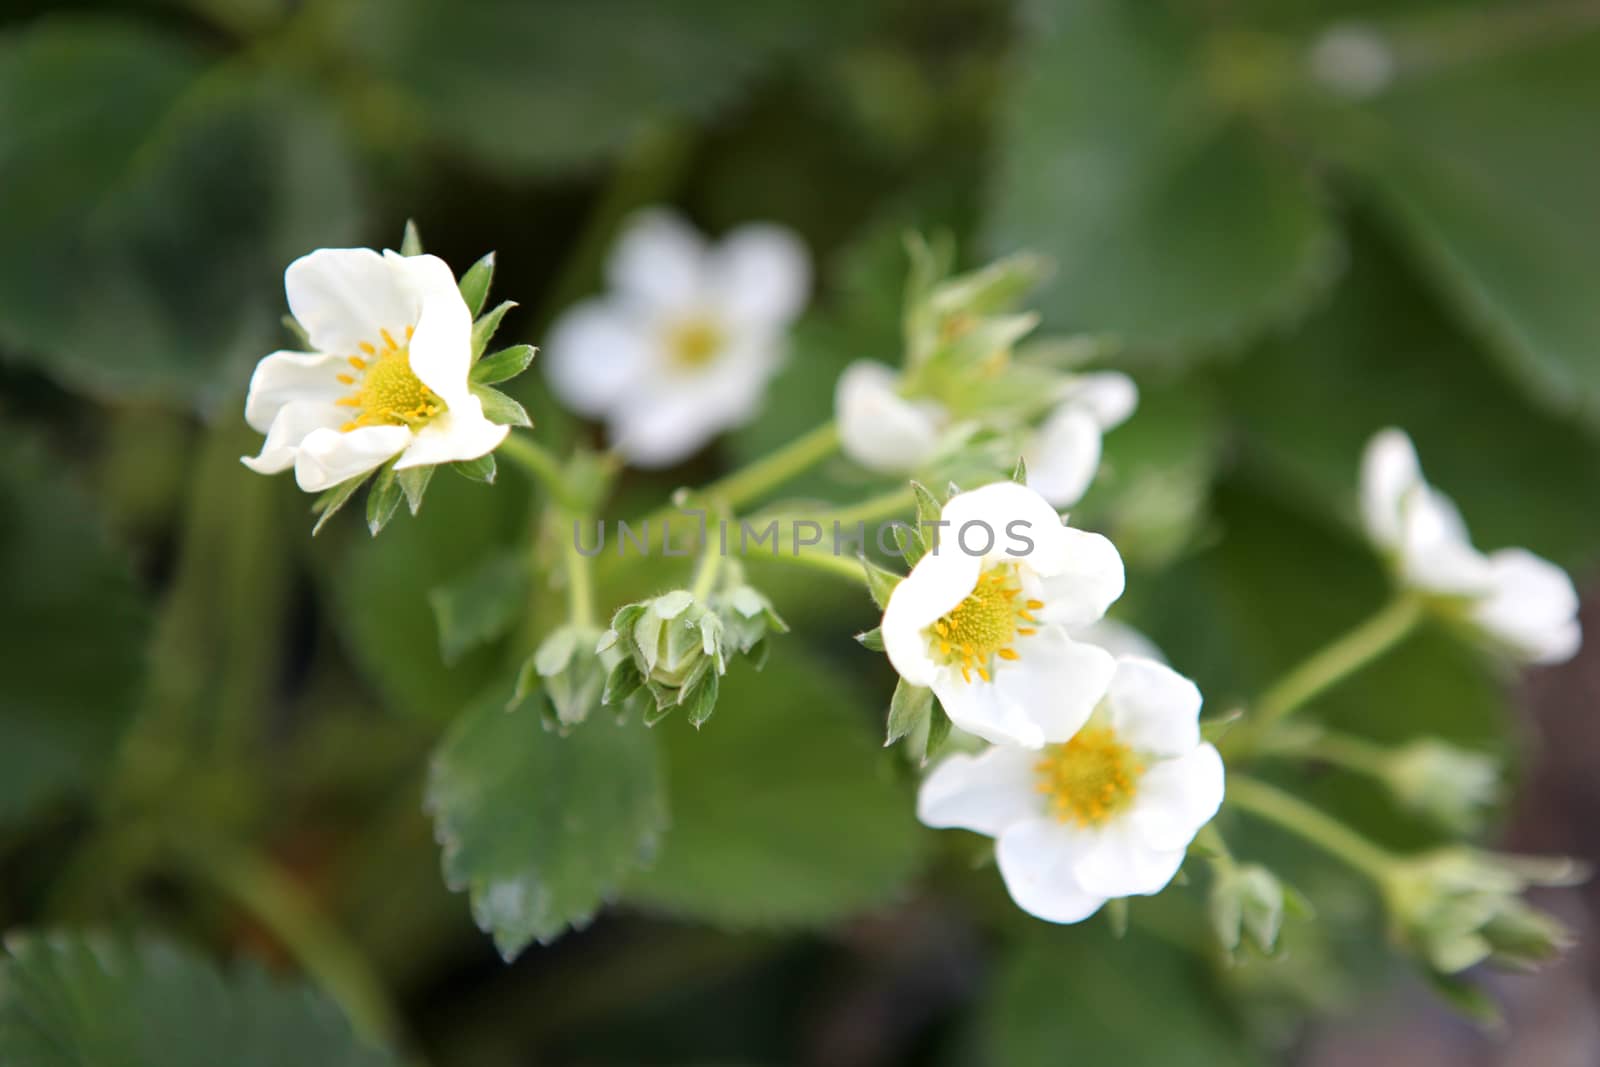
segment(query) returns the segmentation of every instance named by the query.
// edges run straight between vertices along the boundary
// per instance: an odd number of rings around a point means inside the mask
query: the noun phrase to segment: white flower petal
[[[1089,410],[1102,431],[1110,430],[1127,420],[1136,410],[1138,402],[1138,388],[1127,375],[1114,371],[1103,371],[1077,375],[1064,388],[1062,395],[1065,402]]]
[[[1168,885],[1183,863],[1186,849],[1182,847],[1165,850],[1150,847],[1130,819],[1111,820],[1091,833],[1088,847],[1077,855],[1073,868],[1074,877],[1084,891],[1110,898],[1157,893]]]
[[[304,438],[314,430],[326,428],[335,430],[348,419],[349,411],[328,402],[311,400],[299,400],[287,404],[280,408],[267,432],[260,453],[254,457],[241,457],[241,462],[261,474],[275,474],[294,466],[297,453]]]
[[[345,433],[325,428],[313,430],[302,441],[295,460],[296,481],[301,489],[310,492],[319,492],[355,476],[373,470],[406,448],[412,437],[412,431],[407,426],[365,426]]]
[[[707,298],[722,314],[742,322],[782,327],[798,315],[804,306],[810,290],[810,258],[805,246],[794,232],[778,225],[761,223],[742,226],[730,232],[710,254],[707,261]]]
[[[1146,844],[1155,849],[1165,851],[1186,849],[1201,828],[1214,818],[1222,803],[1225,790],[1225,766],[1216,749],[1211,744],[1201,744],[1178,758],[1157,761],[1148,767],[1139,780],[1135,800],[1126,817]]]
[[[396,470],[476,459],[491,452],[502,443],[510,431],[510,427],[493,423],[484,416],[481,401],[469,393],[466,398],[429,422],[418,430],[396,464]]]
[[[1424,484],[1417,454],[1408,436],[1399,429],[1382,430],[1370,440],[1363,455],[1360,486],[1363,520],[1369,536],[1378,546],[1390,550],[1399,550],[1402,537],[1402,502],[1413,489]]]
[[[627,221],[607,263],[608,282],[623,298],[639,307],[658,312],[681,310],[700,301],[704,292],[707,254],[702,237],[676,213],[661,209],[649,209],[636,214]]]
[[[1402,518],[1400,574],[1403,581],[1416,588],[1445,595],[1476,596],[1488,593],[1493,579],[1488,560],[1470,544],[1458,512],[1449,498],[1425,485],[1413,487],[1402,502]]]
[[[1163,757],[1179,757],[1193,750],[1202,740],[1198,720],[1203,698],[1193,682],[1165,665],[1150,660],[1127,658],[1118,661],[1105,699],[1111,725],[1122,742],[1140,752]]]
[[[888,366],[864,359],[848,366],[839,378],[834,395],[842,450],[854,461],[871,470],[886,473],[911,472],[932,456],[938,445],[942,414],[932,402],[912,402],[897,393],[898,377]]]
[[[292,262],[285,272],[285,287],[290,309],[318,351],[338,355],[356,355],[360,342],[377,343],[380,328],[387,328],[398,340],[407,326],[415,324],[421,302],[404,275],[371,249],[320,249]]]
[[[267,433],[281,410],[292,402],[305,401],[328,403],[351,392],[351,387],[337,381],[337,375],[350,369],[344,357],[330,354],[277,351],[263,358],[257,365],[251,379],[246,401],[245,415],[247,423],[258,432]]]
[[[1018,660],[996,662],[992,686],[1001,700],[1020,710],[1036,724],[1045,743],[1060,743],[1071,739],[1085,724],[1106,695],[1117,668],[1116,660],[1102,648],[1070,639],[1060,627],[1043,626],[1036,635],[1020,637],[1015,644]]]
[[[1523,658],[1534,663],[1555,663],[1571,658],[1581,645],[1581,630],[1577,621],[1579,599],[1570,578],[1562,568],[1523,549],[1506,549],[1490,554],[1491,592],[1474,607],[1473,618],[1476,623]]]
[[[996,745],[1034,750],[1042,748],[1045,743],[1044,732],[1027,705],[1020,703],[993,683],[984,681],[974,672],[964,678],[958,669],[945,667],[938,670],[931,683],[934,692],[952,723],[956,728]]]
[[[1076,880],[1074,869],[1079,850],[1084,847],[1081,832],[1047,817],[1010,826],[998,839],[996,847],[997,864],[1008,891],[1018,907],[1039,918],[1056,923],[1075,923],[1092,916],[1104,903],[1106,898],[1087,892]]]
[[[419,380],[453,408],[469,397],[468,378],[472,360],[471,349],[472,315],[460,293],[454,274],[443,260],[431,255],[404,257],[388,252],[390,267],[403,276],[417,300],[418,311],[414,333],[409,343],[409,358],[412,371]]]
[[[1120,555],[1109,540],[1098,534],[1063,526],[1059,537],[1061,561],[1053,574],[1040,574],[1039,587],[1045,606],[1038,614],[1045,621],[1059,623],[1071,629],[1088,625],[1102,618],[1107,608],[1121,596],[1125,586],[1125,571]]]
[[[918,793],[917,816],[924,825],[936,828],[962,828],[997,838],[1010,825],[1042,816],[1045,806],[1036,785],[1034,766],[1039,757],[1034,751],[1008,746],[995,746],[978,755],[956,754],[941,761],[923,782]]]
[[[940,672],[940,665],[932,659],[926,629],[969,595],[976,586],[980,571],[978,560],[958,553],[938,555],[929,553],[920,560],[907,577],[895,587],[885,608],[882,625],[886,654],[899,674],[912,684],[931,686]]]
[[[1027,487],[1039,493],[1055,508],[1068,507],[1081,499],[1091,483],[1099,465],[1102,445],[1100,426],[1091,412],[1084,408],[1068,405],[1056,410],[1029,439],[1023,452],[1027,473]]]
[[[618,405],[635,388],[650,358],[651,342],[637,319],[616,305],[602,300],[591,300],[579,304],[563,314],[552,326],[540,362],[555,393],[574,411],[591,417],[604,415]]]
[[[1167,662],[1163,653],[1149,638],[1135,628],[1116,619],[1104,618],[1087,626],[1071,630],[1070,634],[1075,640],[1101,647],[1117,658],[1136,657],[1162,663]]]
[[[953,496],[941,509],[938,554],[970,555],[988,562],[1020,563],[1041,574],[1054,573],[1064,565],[1065,541],[1060,516],[1038,492],[1009,480],[994,483]]]

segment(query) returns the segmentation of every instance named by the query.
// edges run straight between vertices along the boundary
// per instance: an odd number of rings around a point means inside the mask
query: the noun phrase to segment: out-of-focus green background
[[[711,232],[759,218],[794,226],[817,256],[819,289],[765,414],[675,472],[624,479],[617,515],[756,456],[829,416],[834,377],[853,358],[896,360],[905,228],[952,233],[968,260],[1031,247],[1058,265],[1038,299],[1051,329],[1107,335],[1143,391],[1139,415],[1109,436],[1102,478],[1074,518],[1113,536],[1131,566],[1122,618],[1146,629],[1221,710],[1378,604],[1384,579],[1353,524],[1355,471],[1364,438],[1390,423],[1412,431],[1432,480],[1458,500],[1481,546],[1529,545],[1594,589],[1600,524],[1600,3],[1265,0],[864,0],[795,4],[764,0],[223,0],[21,3],[0,16],[0,926],[157,930],[204,953],[295,972],[282,937],[250,916],[278,906],[344,930],[400,1007],[399,1036],[437,1064],[1123,1064],[1592,1064],[1600,1061],[1594,890],[1544,898],[1584,939],[1567,961],[1533,978],[1500,981],[1512,1036],[1493,1043],[1433,1006],[1387,955],[1369,902],[1343,872],[1240,825],[1237,842],[1283,868],[1322,907],[1318,924],[1292,930],[1287,960],[1228,965],[1206,943],[1193,888],[1137,904],[1121,945],[1099,923],[1058,931],[1014,911],[973,843],[926,833],[912,819],[912,773],[877,745],[892,675],[847,635],[873,625],[870,604],[846,585],[821,606],[785,573],[754,575],[796,626],[763,674],[733,673],[705,731],[663,723],[672,828],[653,867],[593,926],[505,966],[441,880],[433,831],[420,805],[429,752],[449,723],[528,649],[515,633],[445,663],[428,594],[528,536],[529,491],[509,473],[492,489],[441,475],[420,518],[399,517],[376,542],[348,515],[312,541],[306,496],[237,464],[258,445],[240,414],[252,362],[283,343],[282,268],[312,247],[397,244],[405,218],[458,270],[497,249],[496,297],[521,301],[500,336],[536,344],[559,309],[594,291],[606,246],[631,208],[670,202]],[[1519,789],[1495,840],[1599,858],[1600,652],[1517,680],[1430,632],[1324,703],[1331,721],[1384,741],[1430,733],[1513,755]],[[1422,845],[1429,834],[1358,780],[1322,771],[1304,787],[1386,843]],[[80,1005],[85,1018],[148,1008],[151,1032],[206,1025],[167,968]],[[553,448],[586,436],[542,392],[537,369],[514,387]],[[868,484],[840,460],[800,490],[845,500]],[[303,1022],[285,1022],[316,1063],[339,1062]]]

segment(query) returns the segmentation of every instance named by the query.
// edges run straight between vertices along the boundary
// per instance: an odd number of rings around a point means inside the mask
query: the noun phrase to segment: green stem
[[[1255,703],[1253,713],[1243,729],[1224,739],[1224,748],[1235,752],[1257,747],[1266,733],[1282,720],[1389,651],[1414,630],[1424,616],[1422,600],[1402,592],[1378,612],[1308,658],[1267,689]]]
[[[1274,756],[1317,760],[1360,774],[1381,779],[1387,776],[1393,757],[1392,749],[1363,738],[1321,729],[1312,729],[1302,732],[1294,731],[1266,740],[1257,751],[1264,757]]]
[[[711,547],[709,536],[702,551],[694,581],[690,591],[695,599],[703,602],[712,592],[717,578],[720,572],[722,556],[720,551]]]
[[[1231,774],[1227,782],[1226,803],[1271,822],[1313,844],[1381,884],[1397,861],[1388,851],[1374,844],[1347,826],[1297,797],[1248,776]]]
[[[396,1047],[405,1029],[380,979],[372,972],[358,948],[320,914],[303,889],[270,861],[234,847],[209,840],[204,846],[180,848],[177,857],[188,871],[229,897],[261,923],[297,961],[308,976],[338,1003],[359,1035],[386,1047]]]
[[[574,503],[562,463],[556,456],[529,435],[514,432],[508,436],[496,452],[512,461],[550,494],[553,499],[565,506],[570,506]]]

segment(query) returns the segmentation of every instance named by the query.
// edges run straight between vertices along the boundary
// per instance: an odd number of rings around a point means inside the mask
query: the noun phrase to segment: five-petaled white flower
[[[246,422],[266,437],[259,455],[242,459],[253,470],[269,475],[293,468],[299,488],[316,493],[373,470],[398,455],[397,469],[476,459],[497,448],[510,430],[489,421],[470,387],[472,317],[448,265],[433,255],[404,256],[365,249],[320,249],[293,262],[284,274],[289,308],[309,339],[313,352],[278,351],[261,360],[252,376],[246,403]]]
[[[1553,663],[1569,659],[1581,645],[1581,629],[1577,619],[1578,597],[1569,576],[1554,564],[1520,548],[1502,549],[1485,555],[1473,547],[1462,518],[1452,502],[1425,481],[1410,437],[1395,428],[1379,432],[1368,444],[1362,463],[1361,490],[1364,522],[1370,538],[1387,555],[1403,585],[1430,595],[1521,659],[1534,663]]]
[[[1043,422],[1023,438],[1021,448],[1027,469],[1027,483],[1055,507],[1068,507],[1083,497],[1100,464],[1103,435],[1127,419],[1137,406],[1137,389],[1131,379],[1119,372],[1096,372],[1067,378],[1061,386],[1056,405]],[[862,466],[883,473],[909,473],[931,460],[953,419],[943,405],[929,398],[902,396],[900,379],[889,366],[864,359],[851,364],[840,377],[835,390],[835,409],[843,452]]]
[[[552,326],[543,361],[553,389],[574,411],[606,419],[613,447],[637,465],[658,468],[684,459],[721,431],[747,422],[758,410],[767,382],[783,361],[787,327],[803,308],[809,289],[809,257],[802,243],[791,231],[771,224],[745,224],[711,247],[681,218],[658,209],[641,212],[626,226],[606,266],[611,293],[574,306]]]
[[[1043,751],[1002,744],[976,755],[956,754],[942,761],[921,785],[917,812],[922,823],[937,828],[962,828],[995,837],[999,870],[1013,900],[1027,912],[1051,922],[1076,923],[1095,913],[1108,899],[1158,893],[1176,876],[1192,838],[1216,815],[1224,795],[1224,765],[1214,746],[1202,742],[1198,722],[1202,696],[1192,682],[1162,664],[1130,656],[1118,661],[1108,690],[1088,723],[1077,729],[1049,728]]]
[[[1104,694],[1116,661],[1103,649],[1071,639],[1067,631],[1097,621],[1124,589],[1124,568],[1115,547],[1104,537],[1064,526],[1058,514],[1037,492],[1012,482],[1000,482],[952,497],[942,508],[939,542],[893,590],[881,624],[885,650],[899,674],[910,684],[931,687],[955,726],[993,742],[1009,742],[1037,749],[1051,737],[1067,738],[1083,725]]]

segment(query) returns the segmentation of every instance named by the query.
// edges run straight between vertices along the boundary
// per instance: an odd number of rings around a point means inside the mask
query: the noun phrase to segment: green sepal
[[[492,452],[474,460],[460,461],[451,464],[452,468],[459,474],[471,480],[487,484],[493,484],[496,476],[496,463]]]
[[[928,719],[932,708],[933,694],[931,689],[913,685],[902,678],[898,682],[892,697],[886,727],[886,747],[911,734]]]
[[[869,650],[880,652],[886,651],[880,626],[856,635],[855,640]]]
[[[1020,455],[1011,475],[1011,481],[1017,484],[1027,485],[1027,471],[1025,461]]]
[[[366,511],[366,522],[371,535],[376,537],[394,516],[404,495],[391,461],[381,469],[368,493]]]
[[[927,735],[920,762],[924,765],[936,755],[948,739],[952,726],[951,720],[941,707],[936,705],[929,714]]]
[[[719,673],[714,670],[706,670],[692,689],[688,691],[680,701],[685,710],[689,723],[697,729],[710,719],[715,710],[719,687]]]
[[[476,262],[461,276],[458,285],[461,295],[471,314],[475,317],[480,313],[488,295],[495,267],[495,253],[491,251]]]
[[[641,690],[644,684],[643,676],[634,660],[630,657],[625,657],[618,661],[608,674],[601,698],[602,704],[612,706],[620,704]]]
[[[478,398],[482,404],[484,416],[494,424],[531,428],[534,424],[523,406],[505,393],[486,385],[470,384],[471,393]]]
[[[488,343],[497,331],[503,318],[508,311],[519,305],[514,301],[504,301],[488,312],[477,318],[473,325],[471,339],[473,360],[476,361],[484,352]]]
[[[311,346],[309,336],[301,323],[290,314],[284,314],[280,320],[285,329],[295,340],[302,349],[310,350]]]
[[[894,589],[900,582],[903,577],[880,566],[864,556],[859,558],[866,578],[867,588],[875,603],[881,609],[885,608]]]
[[[331,517],[343,507],[367,479],[367,474],[360,474],[325,491],[312,503],[312,513],[318,516],[312,532],[315,537]]]
[[[411,257],[423,254],[423,247],[418,228],[413,219],[406,219],[400,251],[403,256]]]
[[[908,568],[915,566],[928,551],[928,545],[922,533],[902,524],[891,525],[891,535],[895,542],[897,550]]]
[[[1119,940],[1125,938],[1129,926],[1128,903],[1127,898],[1115,898],[1105,903],[1104,912],[1109,927],[1114,937]]]
[[[515,378],[527,369],[537,352],[536,347],[525,344],[518,344],[487,355],[474,364],[469,375],[471,383],[479,385],[493,385]]]
[[[427,466],[411,467],[397,472],[397,480],[405,496],[410,513],[414,516],[419,513],[428,486],[435,468],[432,464]]]

